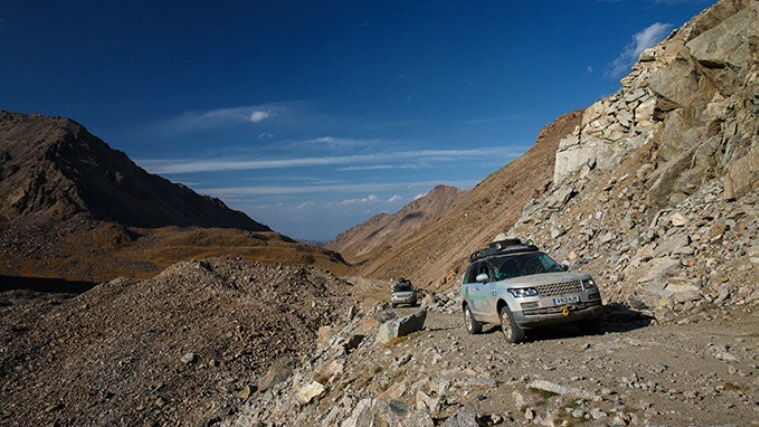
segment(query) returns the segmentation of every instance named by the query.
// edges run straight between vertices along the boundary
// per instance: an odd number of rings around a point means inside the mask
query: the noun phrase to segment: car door
[[[464,276],[462,290],[463,297],[469,306],[470,309],[473,313],[476,312],[475,304],[476,298],[475,291],[476,291],[475,287],[476,283],[475,279],[477,268],[477,264],[475,263],[470,265],[465,275]]]
[[[481,283],[476,281],[476,277],[480,274],[487,271],[487,266],[482,260],[474,264],[471,276],[472,283],[471,284],[472,289],[470,292],[470,299],[472,302],[472,311],[477,313],[477,318],[482,319],[485,307],[484,306],[485,302],[484,299],[486,296],[485,289],[488,283]]]
[[[495,277],[491,267],[487,262],[483,262],[481,273],[487,273],[489,278],[488,282],[482,285],[481,289],[482,297],[481,311],[484,317],[487,317],[488,322],[495,322],[499,321],[499,316],[496,310],[497,306],[496,295],[496,288]]]

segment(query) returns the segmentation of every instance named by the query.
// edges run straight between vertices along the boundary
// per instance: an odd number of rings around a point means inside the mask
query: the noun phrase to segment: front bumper
[[[397,296],[393,295],[392,297],[391,295],[391,303],[396,304],[415,304],[416,302],[416,295],[402,296]]]
[[[573,322],[583,320],[599,319],[602,309],[602,304],[600,300],[595,301],[574,303],[561,306],[545,307],[513,312],[514,321],[521,327],[528,328]],[[565,314],[565,308],[569,311]]]

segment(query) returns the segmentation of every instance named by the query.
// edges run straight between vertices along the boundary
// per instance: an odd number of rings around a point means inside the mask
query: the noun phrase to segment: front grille
[[[536,288],[540,296],[550,296],[568,294],[574,294],[582,291],[582,286],[580,281],[575,281],[571,282],[558,283],[538,286]]]

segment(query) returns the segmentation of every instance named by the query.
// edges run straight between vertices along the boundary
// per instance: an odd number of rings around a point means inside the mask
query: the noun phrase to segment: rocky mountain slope
[[[291,363],[312,351],[317,329],[338,321],[347,311],[346,302],[351,293],[351,285],[328,273],[307,268],[246,262],[230,258],[214,258],[204,261],[188,261],[174,265],[152,279],[140,280],[122,278],[98,285],[83,294],[54,305],[38,303],[0,306],[0,425],[196,425],[228,414],[251,394],[264,392],[270,385],[288,376]],[[263,375],[276,363],[268,378]]]
[[[553,174],[553,164],[559,140],[570,133],[580,122],[581,112],[573,112],[561,117],[541,131],[535,146],[520,157],[491,175],[467,193],[437,221],[425,225],[404,244],[383,252],[371,263],[361,268],[362,273],[371,277],[383,278],[403,276],[409,278],[418,285],[435,288],[443,286],[451,286],[453,277],[457,280],[469,254],[491,240],[493,236],[508,228],[518,219],[523,207],[528,201],[541,195],[550,185]]]
[[[76,122],[65,118],[13,113],[0,110],[0,201],[0,220],[40,224],[68,219],[79,213],[86,212],[93,218],[129,226],[148,228],[167,226],[191,226],[235,228],[253,231],[271,231],[268,227],[252,220],[242,212],[231,210],[221,200],[200,195],[182,185],[148,173],[133,162],[122,152],[113,149]]]
[[[466,192],[453,187],[440,185],[435,187],[426,195],[409,203],[393,214],[382,213],[341,233],[324,246],[339,253],[349,262],[362,265],[368,268],[379,260],[384,252],[391,251],[409,241],[423,226],[436,222],[459,200],[465,196]]]
[[[211,256],[232,255],[254,260],[319,266],[344,274],[349,268],[338,253],[298,242],[274,232],[241,212],[230,209],[220,200],[200,195],[184,186],[146,172],[120,151],[114,150],[74,121],[64,118],[22,114],[0,111],[0,234],[0,275],[46,277],[93,282],[109,280],[122,275],[148,277],[181,260]]]
[[[703,310],[716,304],[754,304],[759,301],[759,205],[759,3],[751,1],[723,1],[699,15],[654,48],[644,51],[618,93],[599,101],[584,111],[581,124],[558,145],[552,191],[528,204],[510,234],[530,238],[566,261],[593,273],[602,282],[607,298],[650,310],[658,318],[670,318],[676,314]]]
[[[533,240],[562,258],[574,251],[574,261],[616,285],[622,283],[627,264],[649,256],[638,250],[654,251],[676,231],[680,240],[689,232],[687,245],[706,234],[708,226],[725,227],[726,256],[746,257],[738,261],[748,269],[748,253],[755,253],[752,241],[756,227],[756,209],[752,202],[759,178],[757,135],[758,90],[756,1],[722,1],[702,13],[655,47],[644,51],[631,74],[622,80],[622,90],[577,113],[563,118],[541,135],[548,143],[541,148],[540,138],[535,148],[474,188],[457,209],[421,231],[404,247],[391,253],[382,265],[363,272],[374,277],[407,276],[428,287],[448,286],[458,280],[467,254],[502,232]],[[684,262],[700,265],[717,256],[703,239],[692,244]],[[690,227],[670,229],[663,224],[675,212],[686,217]],[[532,179],[514,179],[519,168]],[[642,270],[627,279],[637,281]],[[713,210],[710,214],[695,212],[702,209]],[[608,245],[621,250],[611,254]]]

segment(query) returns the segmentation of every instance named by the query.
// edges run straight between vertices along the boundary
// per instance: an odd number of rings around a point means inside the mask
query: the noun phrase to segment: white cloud
[[[593,67],[590,65],[589,64],[586,68],[587,73],[589,73],[589,74],[593,72]]]
[[[364,146],[369,146],[377,144],[381,140],[377,139],[344,138],[329,136],[322,137],[314,138],[301,141],[299,143],[304,143],[324,146],[331,149]]]
[[[198,131],[215,129],[233,125],[250,124],[255,124],[275,117],[292,109],[298,109],[302,103],[298,102],[284,102],[278,103],[223,108],[201,111],[190,111],[168,119],[158,121],[147,127],[147,130],[159,133],[164,136],[173,136]]]
[[[258,123],[270,117],[272,113],[270,111],[260,110],[255,110],[250,113],[249,117],[249,121],[253,123]]]
[[[246,186],[207,188],[195,189],[200,193],[226,197],[233,196],[276,195],[305,194],[321,192],[342,193],[367,193],[374,194],[382,192],[400,192],[397,190],[411,190],[419,188],[431,188],[437,185],[448,185],[463,188],[469,188],[479,182],[475,180],[454,180],[450,181],[421,181],[386,183],[333,184],[319,185],[293,186]],[[421,197],[428,193],[424,192],[416,197]]]
[[[270,132],[266,131],[259,133],[258,138],[261,140],[265,140],[270,139],[274,137],[274,134]]]
[[[414,196],[413,200],[417,200],[422,198],[426,196],[429,193],[427,192],[423,192],[425,193],[420,193]]]
[[[497,155],[507,158],[515,158],[522,154],[523,150],[518,150],[513,147],[484,147],[464,150],[419,150],[355,155],[312,157],[266,160],[219,159],[215,160],[199,159],[144,159],[137,161],[152,173],[169,174],[240,170],[250,170],[339,165],[366,164],[381,162],[410,160],[428,162],[442,162],[484,157],[489,157]]]
[[[356,171],[379,170],[404,169],[420,169],[420,165],[406,163],[408,164],[384,164],[374,165],[352,166],[341,167],[336,169],[338,171]]]
[[[403,200],[403,197],[399,196],[401,195],[393,194],[387,201],[388,203],[392,203]]]
[[[371,194],[366,197],[362,198],[347,199],[342,201],[339,205],[349,205],[359,203],[373,203],[378,201],[379,200],[377,195],[375,194]]]
[[[671,28],[671,24],[657,22],[633,35],[632,40],[611,64],[611,69],[609,73],[610,77],[619,77],[625,73],[637,60],[640,54],[646,49],[654,46],[666,37]]]

